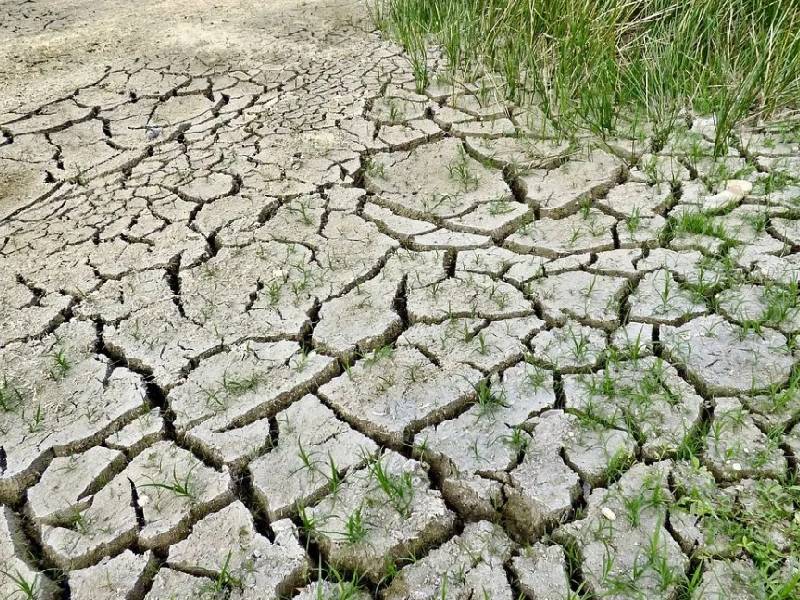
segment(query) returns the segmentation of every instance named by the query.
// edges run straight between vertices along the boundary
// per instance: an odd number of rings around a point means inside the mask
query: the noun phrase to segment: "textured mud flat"
[[[144,599],[199,598],[565,599],[572,598],[788,598],[797,595],[800,493],[795,481],[800,440],[800,381],[796,367],[796,336],[800,329],[800,132],[775,122],[737,133],[725,158],[712,160],[714,123],[692,117],[662,146],[635,129],[615,140],[559,140],[542,115],[501,102],[489,80],[417,88],[402,51],[371,33],[361,4],[323,1],[219,8],[151,5],[151,21],[101,2],[93,13],[80,3],[2,3],[5,89],[0,125],[0,598]],[[14,54],[27,36],[42,53],[40,71]],[[118,44],[86,45],[84,27],[104,41],[128,18]],[[204,32],[205,45],[172,34],[183,20],[186,31]]]

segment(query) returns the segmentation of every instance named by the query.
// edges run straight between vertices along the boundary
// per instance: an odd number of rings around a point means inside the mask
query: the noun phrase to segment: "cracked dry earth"
[[[741,132],[721,160],[712,160],[713,122],[691,118],[662,145],[633,130],[629,139],[560,141],[541,114],[496,101],[486,82],[416,89],[410,65],[400,50],[370,31],[363,5],[353,2],[239,4],[222,14],[213,5],[151,2],[148,6],[6,1],[0,4],[5,86],[0,133],[0,597],[16,599],[343,598],[370,599],[762,598],[798,579],[800,493],[794,479],[800,442],[800,393],[794,341],[799,330],[800,134],[769,125]]]

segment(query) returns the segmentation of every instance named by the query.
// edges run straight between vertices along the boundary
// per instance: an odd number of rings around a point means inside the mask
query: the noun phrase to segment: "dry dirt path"
[[[0,1],[0,597],[92,599],[425,599],[710,598],[757,598],[796,575],[800,532],[797,487],[792,485],[800,439],[795,342],[799,329],[800,133],[775,126],[740,133],[723,160],[712,161],[713,123],[696,118],[659,147],[635,130],[629,139],[558,141],[542,115],[499,102],[488,81],[416,89],[410,65],[399,49],[372,33],[363,4],[353,1]]]

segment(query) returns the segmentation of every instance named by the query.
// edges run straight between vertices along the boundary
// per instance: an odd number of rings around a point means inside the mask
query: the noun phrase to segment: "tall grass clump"
[[[602,135],[645,120],[657,128],[654,135],[666,135],[682,111],[690,108],[695,114],[714,115],[717,121],[717,145],[721,150],[732,127],[747,118],[768,117],[779,111],[796,109],[800,92],[800,0],[370,0],[374,22],[410,52],[420,88],[428,76],[423,67],[428,44],[439,45],[453,75],[470,78],[489,72],[498,75],[507,98],[518,103],[537,103],[562,130],[589,129]]]

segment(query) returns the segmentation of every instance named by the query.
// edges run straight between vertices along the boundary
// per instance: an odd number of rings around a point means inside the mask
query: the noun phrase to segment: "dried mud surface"
[[[738,132],[724,158],[713,161],[714,122],[691,117],[663,144],[639,130],[612,140],[559,140],[542,114],[505,103],[489,78],[454,85],[435,79],[439,63],[430,55],[431,84],[419,90],[404,52],[372,31],[364,6],[354,1],[202,2],[5,2],[0,6],[0,368],[0,598],[96,598],[367,599],[768,598],[798,582],[800,492],[794,483],[800,442],[800,395],[795,343],[800,327],[800,132],[771,123]]]

